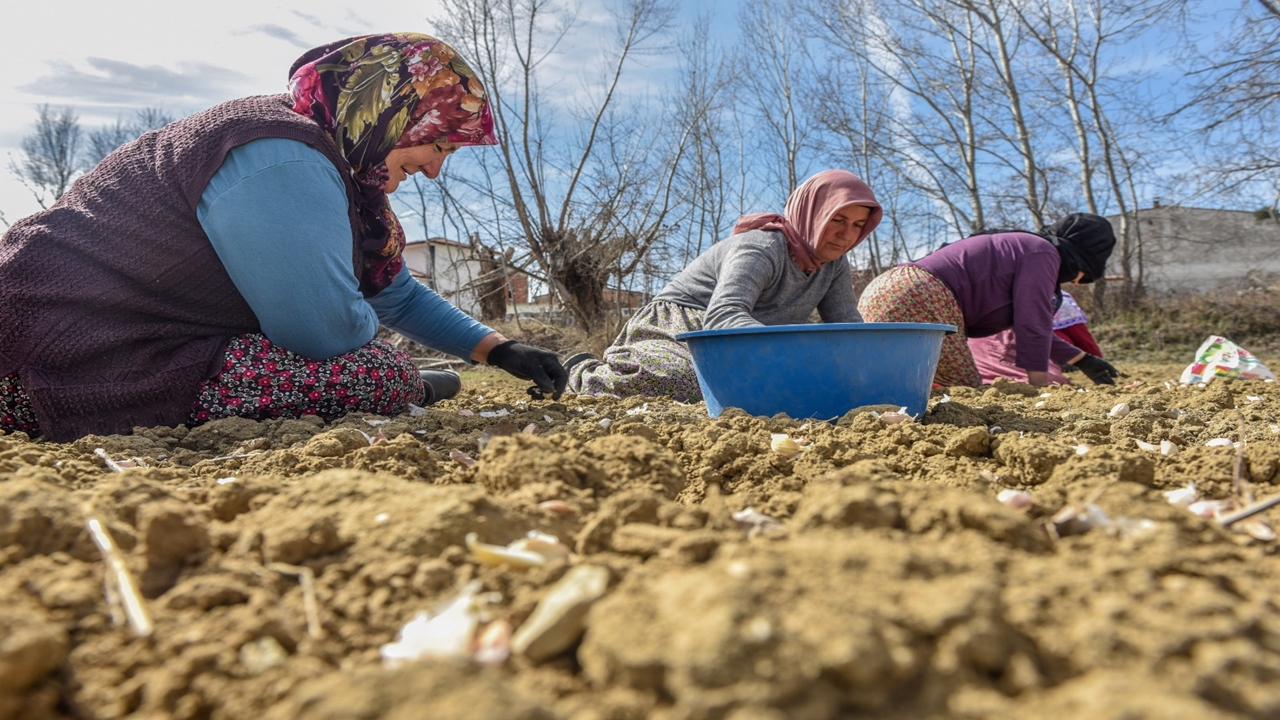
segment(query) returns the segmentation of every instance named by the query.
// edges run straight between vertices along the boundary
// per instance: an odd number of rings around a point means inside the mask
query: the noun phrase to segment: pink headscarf
[[[855,245],[863,241],[878,225],[882,216],[882,210],[872,191],[863,180],[848,171],[832,169],[820,172],[806,180],[790,195],[783,215],[772,213],[747,214],[740,217],[733,229],[734,234],[756,229],[781,231],[785,236],[791,258],[803,272],[814,272],[823,264],[817,260],[816,251],[823,229],[837,211],[848,205],[859,205],[871,208],[871,212]]]

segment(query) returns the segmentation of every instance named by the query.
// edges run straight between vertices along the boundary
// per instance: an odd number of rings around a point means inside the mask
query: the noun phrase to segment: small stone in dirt
[[[241,664],[251,676],[256,676],[273,667],[283,664],[288,659],[288,653],[274,637],[268,635],[246,643],[239,648],[239,659]]]
[[[547,592],[528,619],[516,632],[510,644],[514,651],[538,662],[549,659],[570,648],[582,635],[585,629],[584,618],[591,605],[607,592],[610,574],[608,569],[600,566],[584,565],[573,568]]]

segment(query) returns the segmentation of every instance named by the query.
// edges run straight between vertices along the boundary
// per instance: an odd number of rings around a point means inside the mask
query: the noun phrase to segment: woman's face
[[[849,251],[857,242],[872,211],[870,207],[851,204],[841,208],[835,212],[822,230],[820,239],[816,249],[816,255],[819,261],[823,263],[834,261]]]
[[[420,172],[433,179],[437,177],[445,159],[459,147],[457,143],[438,142],[421,145],[394,149],[388,153],[385,163],[387,167],[389,176],[383,187],[384,192],[389,194],[395,191],[398,187],[409,175]]]

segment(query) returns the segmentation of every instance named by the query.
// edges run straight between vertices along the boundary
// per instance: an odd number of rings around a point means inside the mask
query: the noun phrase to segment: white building
[[[475,281],[482,275],[482,267],[469,245],[441,238],[408,241],[403,252],[403,257],[413,276],[465,312],[477,318],[481,317],[479,290]],[[531,302],[529,290],[530,279],[524,273],[514,272],[508,277],[506,312],[508,319],[518,314],[522,317],[548,316],[551,307],[545,298],[540,302]]]
[[[475,281],[481,274],[480,262],[472,258],[472,250],[468,245],[441,238],[408,241],[403,252],[403,257],[412,274],[419,280],[466,313],[478,317],[481,311]]]

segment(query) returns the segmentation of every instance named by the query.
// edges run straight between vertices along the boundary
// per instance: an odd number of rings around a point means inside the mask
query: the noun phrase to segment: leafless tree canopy
[[[1252,12],[1242,13],[1232,28],[1227,42],[1210,55],[1196,58],[1191,74],[1196,94],[1183,108],[1199,120],[1198,140],[1206,145],[1210,153],[1205,176],[1206,186],[1235,193],[1243,186],[1264,182],[1274,193],[1273,208],[1280,204],[1280,154],[1275,150],[1280,143],[1280,0],[1256,0],[1248,5]]]
[[[729,17],[719,5],[692,19],[672,0],[443,0],[434,29],[472,61],[490,96],[500,146],[460,152],[436,181],[414,177],[394,197],[411,235],[464,241],[484,270],[474,282],[495,317],[505,299],[506,278],[521,272],[543,287],[588,331],[609,327],[621,314],[613,288],[654,292],[697,255],[728,234],[740,213],[782,210],[790,190],[815,171],[836,166],[857,172],[875,189],[885,209],[885,222],[851,256],[861,275],[872,274],[960,237],[992,227],[1037,228],[1071,211],[1118,216],[1120,296],[1143,292],[1145,252],[1136,212],[1158,195],[1174,203],[1214,197],[1235,207],[1261,199],[1280,212],[1280,0],[1243,0],[1229,7],[1199,0],[742,0]],[[58,196],[79,170],[81,137],[73,113],[45,108],[14,169],[45,204]],[[153,114],[88,133],[89,159],[166,118]],[[1198,48],[1176,68],[1139,63],[1152,42]],[[1193,42],[1196,12],[1237,13],[1224,33]]]
[[[82,133],[76,114],[69,108],[54,110],[48,104],[38,107],[38,118],[33,125],[33,132],[22,139],[21,145],[23,156],[19,161],[10,163],[10,170],[24,186],[28,188],[41,208],[48,208],[64,194],[81,168],[80,158]]]
[[[174,121],[176,117],[158,108],[145,108],[136,112],[132,121],[126,122],[118,119],[114,124],[90,131],[84,155],[85,168],[91,168],[116,149],[148,131],[162,127]]]

